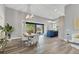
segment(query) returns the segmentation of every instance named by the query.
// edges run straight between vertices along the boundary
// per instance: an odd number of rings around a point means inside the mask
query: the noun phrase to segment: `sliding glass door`
[[[35,28],[35,24],[30,23],[26,23],[26,29],[27,33],[35,33],[36,29]]]
[[[41,34],[45,33],[44,32],[44,25],[40,24],[37,24],[36,27],[36,33]]]
[[[28,33],[32,33],[43,34],[44,32],[44,24],[35,23],[27,22],[26,23],[26,32]]]

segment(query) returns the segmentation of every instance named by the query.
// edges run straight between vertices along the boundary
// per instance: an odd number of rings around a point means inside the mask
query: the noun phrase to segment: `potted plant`
[[[0,26],[0,30],[1,30],[5,32],[5,36],[8,38],[12,37],[11,36],[12,31],[13,33],[14,28],[7,23],[4,27]]]
[[[27,32],[30,36],[32,32],[33,34],[33,30],[28,30]]]

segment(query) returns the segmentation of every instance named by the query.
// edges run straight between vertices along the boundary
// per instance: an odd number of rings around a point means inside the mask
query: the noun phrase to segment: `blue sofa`
[[[50,30],[48,30],[47,33],[47,37],[54,37],[58,36],[58,31]]]

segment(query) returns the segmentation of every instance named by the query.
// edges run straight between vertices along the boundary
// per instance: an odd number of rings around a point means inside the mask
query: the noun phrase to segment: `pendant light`
[[[31,12],[31,5],[29,3],[27,6],[27,11],[26,9],[27,14],[25,18],[28,20],[29,18],[31,20],[34,16]]]

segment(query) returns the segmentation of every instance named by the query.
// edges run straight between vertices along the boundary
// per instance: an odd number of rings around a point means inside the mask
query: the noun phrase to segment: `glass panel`
[[[35,33],[35,24],[26,24],[26,31],[29,33]]]
[[[44,29],[43,30],[43,25],[36,25],[36,31],[37,29],[36,33],[41,34],[42,34]]]
[[[25,25],[26,29],[26,32],[30,34],[32,33],[43,34],[44,32],[44,24],[34,23],[28,22],[27,21]]]
[[[57,29],[57,23],[53,23],[53,30],[57,31],[58,27]]]
[[[57,31],[58,30],[58,26],[57,22],[53,22],[49,24],[47,28],[48,30],[52,30]]]

